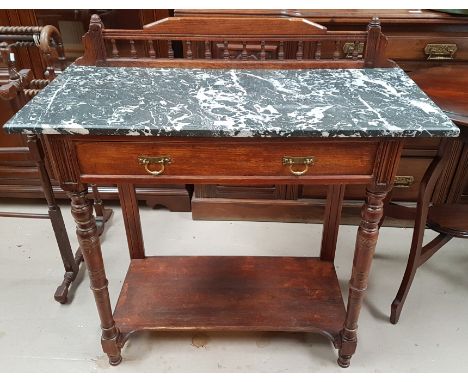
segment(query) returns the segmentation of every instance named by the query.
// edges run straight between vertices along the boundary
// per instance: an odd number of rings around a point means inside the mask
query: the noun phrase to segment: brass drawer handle
[[[456,44],[427,44],[424,50],[425,54],[428,55],[427,60],[453,60],[453,56],[458,48]]]
[[[311,166],[314,162],[314,157],[292,157],[284,156],[282,162],[283,165],[288,166],[291,173],[296,176],[300,176],[304,174],[308,171],[310,164]],[[297,171],[293,169],[294,168],[292,167],[297,165],[302,165],[304,166],[303,170]]]
[[[412,176],[396,176],[394,182],[394,187],[397,188],[410,188],[414,182],[414,177]]]
[[[138,161],[140,165],[143,165],[147,173],[157,176],[163,173],[165,169],[165,165],[172,163],[172,160],[170,156],[166,156],[152,157],[142,155],[138,157]],[[160,165],[159,170],[151,170],[150,171],[149,166],[155,164]]]

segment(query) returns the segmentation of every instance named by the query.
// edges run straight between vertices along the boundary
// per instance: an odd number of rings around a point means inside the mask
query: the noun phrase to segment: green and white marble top
[[[378,69],[251,70],[235,69],[171,69],[122,67],[118,68],[71,65],[66,71],[49,85],[3,126],[10,133],[170,136],[233,137],[282,137],[297,136],[320,137],[427,137],[458,136],[459,130],[451,121],[400,68]]]

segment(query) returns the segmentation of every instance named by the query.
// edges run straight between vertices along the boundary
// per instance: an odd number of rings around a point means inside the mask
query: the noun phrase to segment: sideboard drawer
[[[468,36],[459,34],[446,34],[440,33],[436,35],[409,35],[405,34],[388,36],[388,41],[387,56],[395,60],[436,61],[434,62],[451,61],[468,61]]]
[[[263,146],[251,141],[234,141],[203,140],[190,144],[172,141],[152,142],[145,141],[109,142],[102,141],[98,142],[80,141],[74,142],[81,175],[93,175],[165,177],[198,176],[202,177],[217,176],[250,176],[295,177],[292,171],[299,173],[304,171],[303,176],[338,175],[372,175],[378,145],[377,141],[322,141],[297,141],[280,142],[271,140]],[[159,157],[162,163],[151,163],[146,165],[138,158],[149,158],[157,162]],[[300,162],[292,165],[284,163],[284,156]],[[314,163],[302,164],[302,158],[308,158]]]

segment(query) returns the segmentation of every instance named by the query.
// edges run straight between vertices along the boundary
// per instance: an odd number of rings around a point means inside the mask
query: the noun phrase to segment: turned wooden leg
[[[87,185],[83,185],[82,189],[70,194],[71,200],[71,211],[76,223],[79,244],[87,266],[90,279],[90,283],[94,296],[101,323],[102,334],[101,341],[104,352],[108,354],[110,365],[118,365],[122,360],[121,356],[120,335],[113,319],[112,311],[107,287],[108,283],[106,277],[101,250],[100,241],[95,220],[92,212],[93,209],[91,204],[86,197],[87,193]]]
[[[357,235],[351,278],[349,285],[349,294],[347,308],[347,312],[344,327],[341,333],[341,347],[339,351],[339,356],[338,363],[341,367],[345,368],[350,365],[350,360],[355,351],[357,343],[357,323],[364,295],[367,288],[368,276],[377,241],[379,229],[379,223],[383,214],[383,201],[387,194],[387,191],[376,191],[371,187],[367,189],[366,200],[361,213],[361,220]]]

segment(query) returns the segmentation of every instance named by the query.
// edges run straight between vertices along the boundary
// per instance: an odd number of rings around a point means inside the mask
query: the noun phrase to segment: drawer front
[[[436,36],[427,35],[415,36],[397,36],[399,35],[388,36],[387,56],[392,59],[397,60],[405,60],[428,61],[438,62],[449,61],[468,61],[468,36],[457,36],[440,34]]]
[[[163,178],[178,177],[274,177],[282,177],[299,178],[290,171],[300,172],[307,170],[301,177],[328,175],[372,175],[378,145],[377,141],[325,141],[283,143],[270,141],[266,144],[236,141],[232,142],[200,141],[192,144],[181,142],[96,142],[76,141],[75,146],[81,175],[142,176]],[[298,158],[302,157],[313,158],[313,164],[283,164],[283,157]],[[148,158],[163,157],[167,158],[165,165],[155,163],[146,166],[138,161],[141,156]],[[162,172],[158,175],[152,175],[147,171]]]

